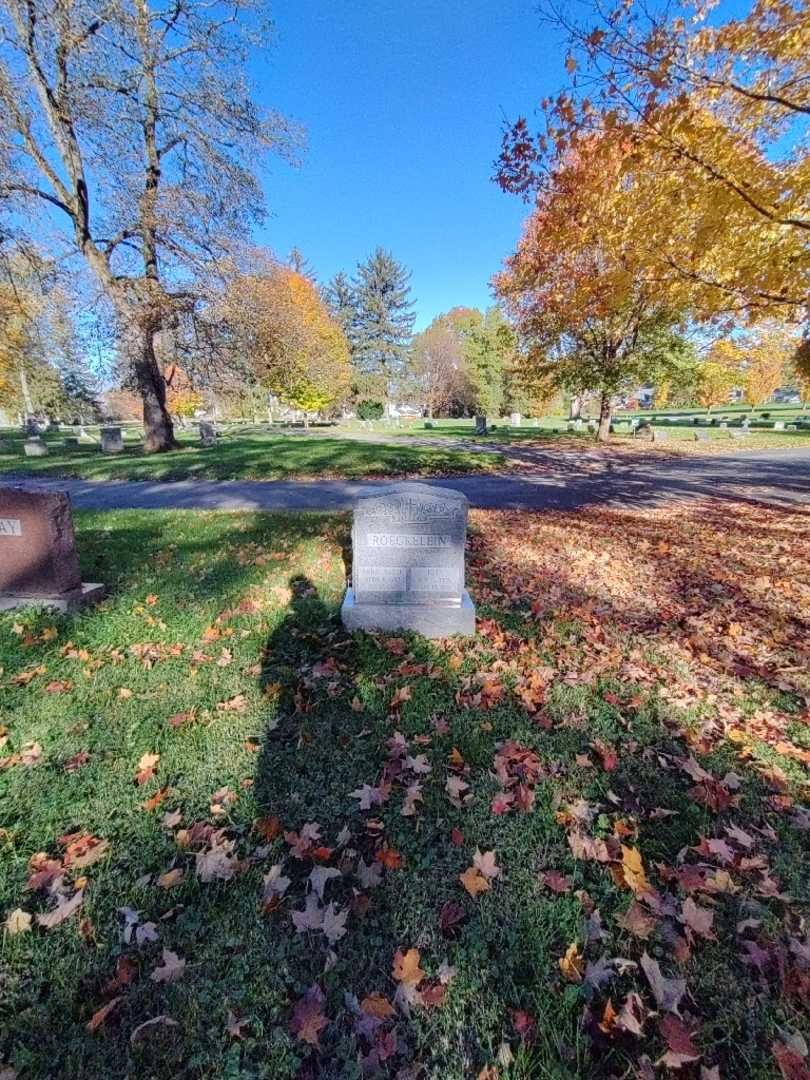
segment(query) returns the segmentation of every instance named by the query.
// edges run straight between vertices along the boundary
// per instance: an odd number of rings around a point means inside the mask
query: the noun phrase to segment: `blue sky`
[[[438,313],[456,305],[486,306],[491,300],[487,281],[517,242],[527,207],[513,196],[504,195],[490,179],[504,115],[513,118],[564,84],[564,47],[537,18],[534,0],[276,0],[273,10],[278,40],[266,59],[251,70],[262,101],[305,125],[309,147],[299,170],[273,160],[264,181],[271,216],[256,237],[283,256],[295,245],[307,256],[322,281],[341,269],[351,270],[378,245],[389,248],[411,271],[419,329]]]

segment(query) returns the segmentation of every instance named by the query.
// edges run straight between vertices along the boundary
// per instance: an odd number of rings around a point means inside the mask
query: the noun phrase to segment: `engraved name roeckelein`
[[[443,547],[450,544],[452,538],[448,535],[435,534],[367,533],[368,547],[392,547],[396,548]]]
[[[6,518],[0,518],[0,535],[5,536],[22,536],[21,522],[20,519]]]

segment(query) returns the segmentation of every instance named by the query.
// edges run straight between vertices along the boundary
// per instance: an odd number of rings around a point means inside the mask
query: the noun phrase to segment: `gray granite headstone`
[[[522,422],[522,417],[520,413],[514,410],[510,415],[510,426],[521,426]]]
[[[780,420],[774,421],[773,428],[775,430],[785,430],[785,422]]]
[[[342,623],[349,629],[414,631],[430,638],[475,633],[475,609],[465,587],[465,546],[468,500],[461,492],[407,481],[380,488],[358,499],[354,512],[352,535],[353,554],[351,587],[347,591],[341,611]]]
[[[34,436],[29,438],[24,442],[23,447],[25,456],[35,457],[48,455],[48,447],[39,436]]]
[[[122,428],[114,426],[102,427],[100,432],[101,438],[101,451],[108,454],[122,452],[124,448],[123,443]]]
[[[475,415],[475,435],[487,435],[487,417],[484,415]]]
[[[199,421],[199,427],[200,439],[203,446],[208,447],[216,445],[217,439],[217,433],[215,425],[209,421]]]

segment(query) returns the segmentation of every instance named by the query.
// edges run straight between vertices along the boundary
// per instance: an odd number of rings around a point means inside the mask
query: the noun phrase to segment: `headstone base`
[[[99,602],[103,599],[107,587],[101,583],[87,583],[83,582],[79,588],[61,594],[30,596],[13,595],[5,593],[0,593],[0,611],[4,611],[27,607],[43,607],[69,613]]]
[[[460,606],[441,606],[421,604],[394,604],[360,603],[355,602],[352,588],[348,586],[341,609],[341,619],[345,628],[351,631],[359,629],[365,630],[406,631],[418,633],[427,638],[442,638],[458,634],[468,636],[475,635],[475,608],[468,592],[464,590]]]

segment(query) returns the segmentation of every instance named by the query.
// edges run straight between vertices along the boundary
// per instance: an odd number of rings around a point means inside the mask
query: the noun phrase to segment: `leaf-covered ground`
[[[111,586],[104,606],[71,620],[19,612],[0,618],[0,918],[4,919],[0,987],[0,1077],[219,1077],[577,1078],[582,1077],[807,1078],[810,941],[808,937],[810,515],[727,503],[643,512],[473,513],[467,576],[480,613],[477,638],[436,644],[405,637],[346,637],[336,621],[348,554],[347,517],[156,513],[78,515],[85,577]]]

